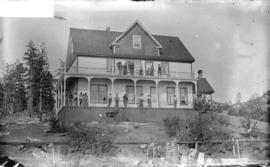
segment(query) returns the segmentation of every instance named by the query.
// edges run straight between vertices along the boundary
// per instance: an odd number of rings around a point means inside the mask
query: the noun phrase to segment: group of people
[[[146,96],[148,97],[146,99],[142,93],[139,98],[138,105],[139,108],[143,108],[144,106],[144,101],[147,101],[147,107],[150,108],[152,107],[152,104],[150,95]],[[111,107],[113,99],[114,99],[115,105],[115,107],[119,107],[119,104],[120,98],[117,92],[114,98],[113,98],[111,93],[109,93],[108,102],[108,107]],[[122,98],[123,100],[123,104],[126,109],[127,105],[127,104],[129,100],[128,97],[129,96],[125,93]]]
[[[115,107],[119,107],[119,104],[120,98],[117,92],[114,98],[115,103]],[[128,99],[128,97],[126,93],[125,93],[122,98],[123,98],[123,102],[125,109],[127,107]],[[112,102],[113,98],[111,93],[109,93],[108,102],[108,107],[111,107]]]
[[[78,104],[78,98],[77,93],[74,93],[74,94],[71,92],[69,92],[67,98],[68,96],[68,100],[67,101],[69,106],[83,106],[88,106],[88,98],[89,100],[87,93],[80,92],[79,97],[79,105]]]

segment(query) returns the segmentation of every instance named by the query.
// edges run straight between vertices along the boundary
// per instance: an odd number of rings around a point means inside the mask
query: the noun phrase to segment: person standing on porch
[[[123,97],[124,108],[126,108],[127,107],[128,97],[126,93],[125,93]]]
[[[143,94],[142,92],[139,98],[139,108],[143,108],[143,104],[144,100]]]
[[[88,106],[88,96],[86,92],[85,95],[85,106]]]
[[[119,99],[118,93],[116,93],[115,100],[115,107],[119,107],[119,103],[120,97]]]
[[[108,101],[108,107],[112,106],[111,105],[112,100],[112,96],[110,92],[109,94]]]
[[[76,91],[73,97],[73,106],[77,106],[77,102],[78,96],[77,98],[77,94]]]
[[[148,108],[151,108],[152,104],[151,103],[151,98],[149,94],[148,94],[147,98]]]
[[[178,107],[177,106],[177,99],[175,94],[173,97],[174,108]]]
[[[79,97],[79,106],[82,106],[83,99],[83,95],[81,91]]]

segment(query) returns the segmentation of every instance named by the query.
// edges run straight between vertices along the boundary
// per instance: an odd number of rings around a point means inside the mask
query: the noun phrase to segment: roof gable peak
[[[149,33],[139,21],[139,20],[136,19],[134,23],[129,26],[122,34],[117,37],[116,38],[111,44],[111,46],[116,45],[117,45],[119,40],[126,35],[129,31],[130,30],[135,26],[138,25],[141,29],[142,27],[142,29],[154,42],[157,46],[157,48],[162,48],[162,45]]]

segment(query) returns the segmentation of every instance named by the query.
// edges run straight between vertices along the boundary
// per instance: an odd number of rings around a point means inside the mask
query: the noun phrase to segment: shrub
[[[49,121],[49,128],[50,126],[49,132],[52,133],[62,133],[66,132],[66,128],[62,125],[61,126],[61,122],[54,116],[52,116]]]
[[[116,150],[116,146],[112,143],[112,140],[108,132],[101,128],[97,127],[88,127],[81,125],[80,125],[75,128],[70,128],[68,131],[67,135],[68,135],[70,139],[67,146],[67,150],[65,151],[69,151],[71,153],[88,154],[100,156],[100,155],[112,153]]]
[[[169,137],[175,137],[180,127],[180,122],[179,118],[175,117],[168,117],[163,120],[164,122],[165,130]]]

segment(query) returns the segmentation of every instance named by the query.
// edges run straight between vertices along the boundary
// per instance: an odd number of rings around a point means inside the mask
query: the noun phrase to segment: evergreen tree
[[[51,72],[49,71],[49,67],[46,48],[44,43],[43,42],[39,48],[36,47],[32,41],[30,41],[27,46],[27,50],[25,53],[24,60],[25,60],[28,67],[27,70],[29,94],[29,105],[30,110],[32,105],[34,107],[34,111],[39,111],[41,105],[43,111],[44,110],[52,110],[54,106],[53,91],[53,78]],[[32,111],[30,111],[31,116]]]
[[[17,60],[14,64],[9,65],[8,63],[6,66],[6,72],[4,76],[4,94],[6,95],[5,100],[5,107],[7,111],[11,112],[15,112],[22,111],[26,109],[26,100],[25,81],[25,77],[24,79],[26,69],[25,68],[22,63]]]

